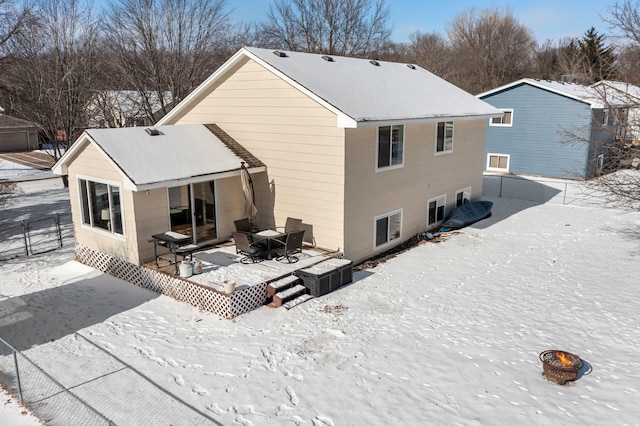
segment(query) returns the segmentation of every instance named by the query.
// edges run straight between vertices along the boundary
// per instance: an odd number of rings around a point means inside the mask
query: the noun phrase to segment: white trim
[[[240,169],[230,171],[185,178],[183,179],[177,179],[138,185],[132,185],[132,188],[126,187],[135,192],[164,188],[165,187],[172,187],[186,185],[192,183],[196,183],[221,179],[240,175]],[[266,171],[266,165],[249,169],[250,174]]]
[[[403,168],[404,166],[405,152],[406,140],[405,142],[406,130],[406,126],[401,124],[399,125],[392,125],[378,126],[376,134],[376,141],[375,150],[376,154],[375,163],[375,172],[381,172]],[[394,127],[398,127],[402,125],[402,163],[398,164],[380,167],[378,164],[379,150],[379,142],[380,127],[390,127],[390,131],[392,131]],[[392,150],[391,145],[391,139],[390,142],[390,155]],[[391,156],[390,161],[392,160]]]
[[[68,164],[74,156],[89,144],[93,144],[94,146],[107,162],[120,174],[122,181],[119,185],[121,184],[123,188],[134,190],[136,187],[126,174],[122,170],[105,151],[101,148],[99,144],[94,141],[89,134],[85,131],[81,135],[71,146],[51,169],[53,173],[60,175],[68,175]]]
[[[487,153],[486,162],[486,166],[485,170],[487,171],[500,172],[509,172],[510,168],[510,154],[496,153]],[[492,156],[503,157],[507,157],[507,165],[506,169],[504,168],[490,167],[490,157]]]
[[[428,199],[426,204],[427,208],[426,227],[428,229],[432,229],[438,226],[443,222],[446,215],[446,194],[442,194],[442,195]],[[436,201],[436,209],[441,206],[443,207],[443,216],[442,220],[437,220],[433,223],[429,224],[429,207],[430,203]],[[437,218],[437,211],[436,213],[436,220]]]
[[[245,57],[254,61],[269,71],[301,92],[317,102],[328,110],[336,115],[336,123],[337,127],[353,128],[357,127],[357,121],[295,81],[260,58],[245,48],[243,47],[192,92],[182,101],[166,115],[155,124],[158,125],[175,124],[179,115],[190,110],[191,103],[195,101],[201,96],[206,94],[228,71],[241,62],[242,58]]]
[[[237,52],[176,106],[157,122],[158,126],[176,123],[182,115],[189,111],[194,103],[211,91],[222,78],[245,58],[251,59],[304,94],[315,101],[328,110],[336,115],[336,127],[341,128],[356,128],[413,123],[422,123],[438,121],[442,121],[442,116],[393,119],[385,120],[363,120],[359,121],[345,113],[319,96],[263,60],[244,47]],[[446,117],[450,120],[466,120],[485,119],[501,115],[493,112],[493,114],[476,114]]]
[[[547,86],[534,79],[524,78],[513,82],[476,95],[477,98],[482,99],[487,96],[510,89],[519,85],[525,84],[554,93],[579,101],[588,104],[592,108],[603,108],[603,104],[594,100],[579,97],[571,93]],[[590,86],[582,86],[586,89]],[[565,83],[568,84],[575,84],[573,83]]]
[[[494,127],[512,127],[513,125],[514,113],[514,109],[512,108],[499,108],[504,112],[502,113],[510,112],[510,121],[509,123],[505,123],[503,122],[504,118],[504,113],[501,118],[501,122],[499,123],[495,123],[493,122],[493,118],[489,119],[489,126]],[[498,117],[493,117],[496,118]]]
[[[403,216],[403,208],[401,208],[390,212],[375,216],[373,222],[373,247],[374,251],[385,249],[396,244],[397,242],[402,240]],[[377,223],[379,219],[385,218],[389,218],[397,214],[401,215],[400,216],[400,224],[399,233],[398,237],[391,240],[388,240],[384,243],[380,245],[376,245],[377,229]],[[386,238],[389,238],[388,234]]]

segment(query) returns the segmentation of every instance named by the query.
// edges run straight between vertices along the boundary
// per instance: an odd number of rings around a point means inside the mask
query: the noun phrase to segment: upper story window
[[[453,148],[454,126],[453,121],[447,121],[445,122],[438,122],[437,126],[436,145],[436,154],[441,153],[445,153],[452,152]]]
[[[123,226],[120,199],[120,190],[119,186],[107,183],[93,181],[86,179],[78,179],[78,183],[82,214],[82,218],[83,224],[109,232],[113,234],[123,235]]]
[[[490,119],[490,126],[496,126],[511,127],[513,122],[513,109],[503,109],[503,115],[500,117],[494,117]]]
[[[403,166],[404,150],[404,125],[395,125],[393,126],[382,126],[378,128],[377,168],[380,169],[394,167],[399,167]]]

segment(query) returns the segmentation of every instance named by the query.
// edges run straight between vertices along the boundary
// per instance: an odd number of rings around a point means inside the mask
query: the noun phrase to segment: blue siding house
[[[487,126],[485,154],[485,167],[487,171],[577,179],[589,178],[595,175],[605,162],[605,147],[614,140],[613,132],[608,131],[606,108],[596,90],[578,84],[529,79],[523,79],[476,96],[493,106],[503,110],[504,116],[490,119]]]

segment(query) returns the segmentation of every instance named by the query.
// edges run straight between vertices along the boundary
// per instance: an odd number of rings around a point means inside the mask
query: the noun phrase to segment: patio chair
[[[249,219],[250,218],[244,218],[234,221],[236,232],[239,232],[247,234],[251,234],[253,229],[253,228]]]
[[[232,236],[234,240],[236,249],[236,254],[244,255],[244,257],[240,259],[240,262],[245,264],[250,262],[255,263],[262,260],[260,256],[264,254],[263,248],[258,242],[254,242],[250,241],[250,236],[244,233],[240,232],[233,232]]]
[[[285,241],[282,248],[275,250],[280,255],[275,259],[278,261],[285,259],[290,263],[295,263],[300,259],[293,255],[297,254],[302,253],[302,246],[304,234],[305,230],[299,230],[288,233]]]
[[[284,233],[289,233],[295,231],[299,231],[303,229],[302,226],[302,219],[293,218],[291,217],[287,217],[284,228]],[[276,227],[276,229],[282,229],[282,227]]]

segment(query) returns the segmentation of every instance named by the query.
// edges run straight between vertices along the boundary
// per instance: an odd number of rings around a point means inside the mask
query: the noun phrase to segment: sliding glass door
[[[170,219],[170,226],[172,231],[191,236],[193,239],[194,243],[198,243],[216,239],[217,237],[217,226],[215,202],[215,181],[204,182],[175,187],[168,188],[169,209]]]

